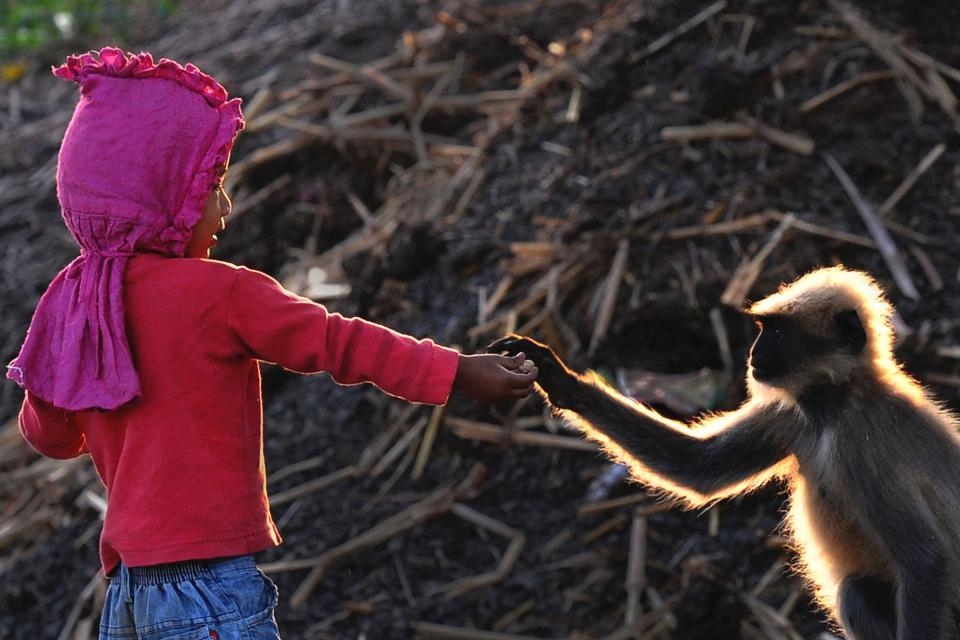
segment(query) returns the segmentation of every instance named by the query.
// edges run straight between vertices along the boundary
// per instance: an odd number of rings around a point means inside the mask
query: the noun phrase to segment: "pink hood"
[[[192,229],[201,216],[207,196],[218,181],[217,168],[227,162],[237,133],[244,125],[239,99],[228,100],[227,92],[219,83],[189,63],[185,68],[166,58],[155,64],[149,53],[127,54],[113,47],[70,58],[53,74],[79,83],[81,97],[62,141],[57,172],[57,190],[64,220],[82,253],[56,276],[39,302],[20,353],[8,367],[7,376],[41,398],[65,410],[117,408],[140,395],[140,384],[126,337],[122,283],[128,257],[141,251],[182,258]]]

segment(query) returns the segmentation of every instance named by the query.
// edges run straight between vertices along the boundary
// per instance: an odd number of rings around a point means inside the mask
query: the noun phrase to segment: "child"
[[[9,366],[8,376],[26,389],[19,422],[22,435],[39,453],[59,459],[89,453],[107,490],[108,506],[100,543],[102,570],[111,578],[101,622],[100,638],[277,638],[275,586],[256,568],[251,554],[281,543],[269,511],[263,459],[260,360],[303,373],[326,371],[340,384],[371,382],[386,392],[412,402],[443,404],[454,388],[483,403],[530,393],[537,372],[520,356],[465,355],[357,318],[345,318],[289,292],[263,273],[207,259],[232,205],[221,186],[234,139],[244,123],[238,99],[228,100],[225,88],[193,66],[107,48],[69,59],[54,74],[80,84],[81,98],[63,139],[57,171],[58,196],[65,221],[82,253],[54,279],[40,301],[20,353]]]

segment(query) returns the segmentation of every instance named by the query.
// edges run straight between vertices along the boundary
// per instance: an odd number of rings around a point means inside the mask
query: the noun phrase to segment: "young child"
[[[340,384],[371,382],[387,393],[415,403],[443,404],[454,388],[483,403],[530,393],[537,371],[520,356],[468,355],[356,318],[346,318],[289,292],[266,274],[207,258],[232,206],[221,185],[235,137],[244,124],[238,99],[228,100],[225,88],[193,66],[107,48],[69,59],[53,73],[80,85],[81,97],[61,145],[57,176],[58,196],[65,222],[82,251],[54,280],[40,300],[20,354],[8,367],[8,376],[26,389],[19,422],[23,436],[39,453],[59,459],[89,453],[107,490],[108,505],[100,543],[102,570],[111,578],[101,621],[100,638],[277,638],[275,586],[256,567],[251,554],[281,543],[269,511],[263,458],[260,360],[301,373],[327,372]]]

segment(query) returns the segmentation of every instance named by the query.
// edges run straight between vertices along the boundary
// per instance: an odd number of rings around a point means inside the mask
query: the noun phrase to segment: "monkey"
[[[798,557],[797,567],[827,616],[851,640],[939,640],[958,637],[955,619],[960,575],[960,439],[957,419],[904,370],[893,354],[892,306],[879,285],[869,274],[840,266],[815,269],[744,310],[759,330],[747,358],[746,399],[737,409],[705,416],[689,424],[669,419],[607,386],[594,372],[576,373],[549,347],[523,335],[500,338],[488,348],[495,353],[522,351],[539,366],[537,390],[556,414],[601,446],[607,455],[629,466],[632,478],[695,508],[750,491],[777,478],[786,485],[789,501],[784,530]]]

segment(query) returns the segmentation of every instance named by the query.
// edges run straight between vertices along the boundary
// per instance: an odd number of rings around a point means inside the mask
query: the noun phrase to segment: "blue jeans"
[[[273,613],[277,603],[277,588],[257,567],[251,555],[231,558],[173,563],[148,567],[127,568],[123,563],[113,573],[107,592],[100,624],[100,640],[279,640],[279,634]]]

